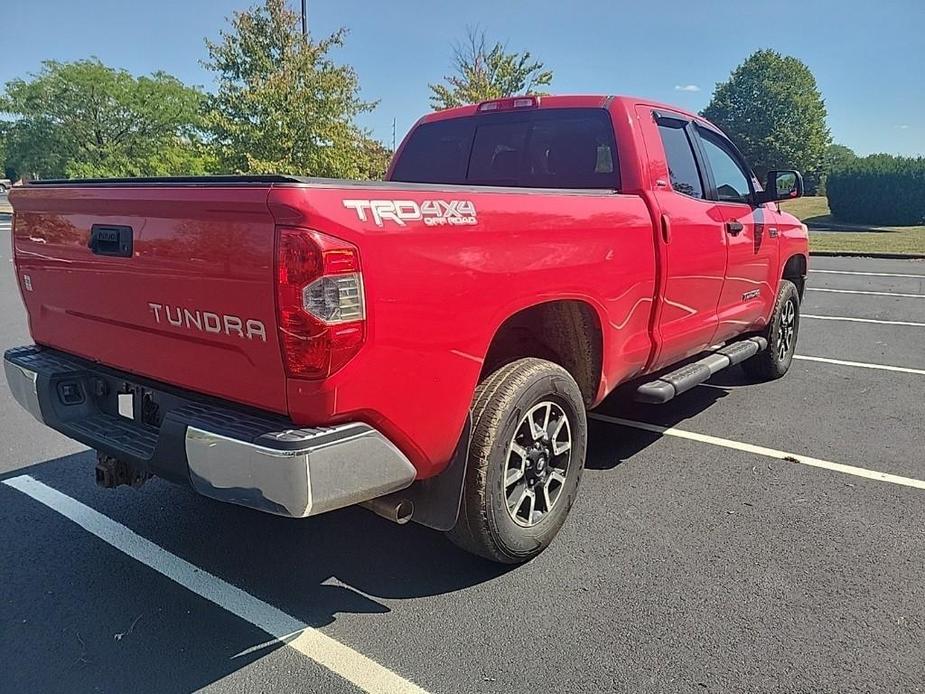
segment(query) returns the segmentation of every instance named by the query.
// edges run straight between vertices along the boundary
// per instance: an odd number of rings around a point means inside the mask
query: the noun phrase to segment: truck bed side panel
[[[642,370],[650,354],[649,320],[654,288],[654,252],[650,214],[641,198],[604,191],[589,193],[381,184],[365,188],[274,188],[269,204],[280,224],[307,226],[352,242],[360,248],[368,311],[368,338],[363,350],[341,371],[323,383],[289,380],[289,404],[296,422],[362,419],[382,429],[410,455],[424,477],[435,472],[448,460],[462,426],[492,338],[502,323],[519,310],[548,301],[571,299],[587,302],[598,316],[603,332],[603,373],[601,393]],[[370,213],[362,222],[352,200],[409,201],[422,208],[426,201],[469,201],[475,206],[477,224],[428,226],[421,220],[377,222]]]

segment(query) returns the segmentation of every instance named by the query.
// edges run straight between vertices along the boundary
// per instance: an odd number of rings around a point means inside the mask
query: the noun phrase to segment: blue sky
[[[449,72],[452,43],[464,36],[467,25],[478,25],[513,49],[529,49],[556,73],[551,91],[558,93],[613,93],[646,96],[698,110],[707,104],[715,83],[722,80],[755,49],[769,47],[800,58],[812,68],[826,100],[833,138],[863,154],[878,152],[925,155],[925,0],[775,0],[629,2],[624,0],[471,0],[448,2],[440,0],[308,0],[312,34],[323,35],[342,25],[351,29],[347,45],[335,57],[357,68],[365,98],[381,100],[377,110],[360,121],[387,144],[391,142],[392,120],[396,118],[398,137],[429,107],[427,85]],[[203,36],[216,36],[229,12],[253,4],[248,0],[4,0],[0,5],[0,32],[4,56],[0,64],[0,83],[38,69],[42,59],[70,60],[95,55],[108,64],[143,74],[162,68],[188,82],[210,87],[212,77],[198,63],[205,55]]]

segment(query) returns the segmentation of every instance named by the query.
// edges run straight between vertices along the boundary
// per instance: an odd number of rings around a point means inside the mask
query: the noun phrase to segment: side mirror
[[[762,203],[793,199],[803,196],[804,189],[802,176],[797,170],[773,170],[768,172],[766,185],[764,190],[758,193],[758,202]]]

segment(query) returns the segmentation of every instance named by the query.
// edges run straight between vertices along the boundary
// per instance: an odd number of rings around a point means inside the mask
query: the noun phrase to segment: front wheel
[[[541,359],[527,357],[503,366],[484,379],[477,388],[472,407],[473,429],[460,514],[455,527],[448,534],[449,538],[463,549],[497,562],[512,564],[529,560],[548,546],[563,524],[573,503],[584,464],[587,438],[586,414],[581,393],[573,378],[560,366]]]
[[[780,378],[788,371],[793,359],[798,335],[800,318],[800,297],[795,285],[788,280],[781,280],[773,314],[764,335],[768,344],[767,348],[742,364],[747,374],[755,379],[765,381]]]

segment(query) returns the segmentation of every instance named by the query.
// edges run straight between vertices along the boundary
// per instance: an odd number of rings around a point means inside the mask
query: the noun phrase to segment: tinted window
[[[396,163],[392,178],[396,181],[557,188],[619,188],[618,160],[609,116],[603,109],[550,109],[524,112],[492,113],[425,124],[414,131]]]
[[[749,203],[751,191],[749,184],[749,178],[729,150],[729,146],[721,137],[710,131],[702,128],[698,128],[705,155],[709,163],[714,176],[718,200],[728,202]]]
[[[471,119],[454,119],[424,124],[416,128],[413,135],[403,148],[393,174],[393,180],[414,182],[455,183],[465,180],[474,129]]]
[[[671,185],[675,191],[696,198],[703,198],[703,187],[689,138],[682,124],[660,124],[658,127],[667,160]]]

